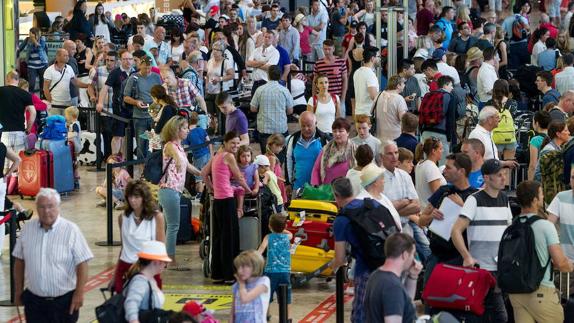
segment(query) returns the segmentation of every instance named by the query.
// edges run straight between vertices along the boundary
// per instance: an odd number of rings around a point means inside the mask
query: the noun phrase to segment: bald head
[[[315,134],[316,130],[316,117],[314,113],[310,111],[305,111],[300,115],[299,122],[301,130],[301,136],[305,139],[307,140],[311,138]]]
[[[67,64],[69,59],[69,52],[65,49],[60,48],[60,49],[57,50],[56,55],[56,61],[61,64]]]
[[[65,40],[63,44],[63,49],[64,49],[68,52],[69,56],[74,56],[76,53],[76,45],[74,41],[70,40]]]

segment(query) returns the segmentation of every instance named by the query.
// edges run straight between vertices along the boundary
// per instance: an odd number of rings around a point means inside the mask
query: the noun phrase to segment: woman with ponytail
[[[156,124],[154,130],[156,134],[160,134],[167,121],[177,114],[178,108],[174,98],[167,94],[166,89],[161,85],[155,85],[150,89],[150,94],[154,103],[160,106],[160,110],[157,115],[156,120]]]
[[[541,182],[542,180],[540,161],[542,158],[542,156],[552,151],[561,151],[562,145],[566,143],[570,138],[570,133],[568,128],[565,122],[560,120],[554,120],[550,122],[548,127],[547,136],[543,141],[541,145],[542,149],[540,151],[537,165],[534,176],[534,180]]]
[[[448,184],[447,183],[437,165],[438,161],[441,160],[443,149],[442,143],[438,138],[432,137],[428,137],[422,144],[418,144],[415,151],[415,159],[418,163],[415,170],[415,184],[422,210],[428,203],[428,199],[440,186]]]

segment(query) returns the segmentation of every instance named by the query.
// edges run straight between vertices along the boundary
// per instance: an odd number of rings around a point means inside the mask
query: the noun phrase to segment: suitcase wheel
[[[295,288],[299,288],[304,286],[308,281],[304,276],[303,276],[292,274],[290,277],[292,287]]]
[[[209,278],[211,273],[209,259],[210,258],[206,257],[203,262],[202,266],[203,274],[205,278]]]
[[[202,239],[200,243],[199,251],[199,255],[202,260],[204,260],[209,253],[209,242],[208,240]]]

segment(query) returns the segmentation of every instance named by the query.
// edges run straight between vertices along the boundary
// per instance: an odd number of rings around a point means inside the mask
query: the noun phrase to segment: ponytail
[[[423,143],[418,143],[416,146],[415,150],[414,161],[415,165],[419,163],[418,162],[424,159]]]

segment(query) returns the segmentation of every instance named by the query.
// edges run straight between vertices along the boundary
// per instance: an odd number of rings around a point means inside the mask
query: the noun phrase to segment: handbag
[[[374,102],[373,106],[371,110],[371,114],[370,118],[371,124],[370,132],[371,134],[376,136],[377,127],[376,116],[376,110],[379,98],[383,92],[382,90],[377,96],[376,100]]]
[[[157,308],[153,308],[153,290],[150,282],[148,281],[149,286],[150,290],[148,301],[148,310],[140,310],[138,315],[140,323],[168,323],[170,318],[175,312],[170,310],[165,310]]]

